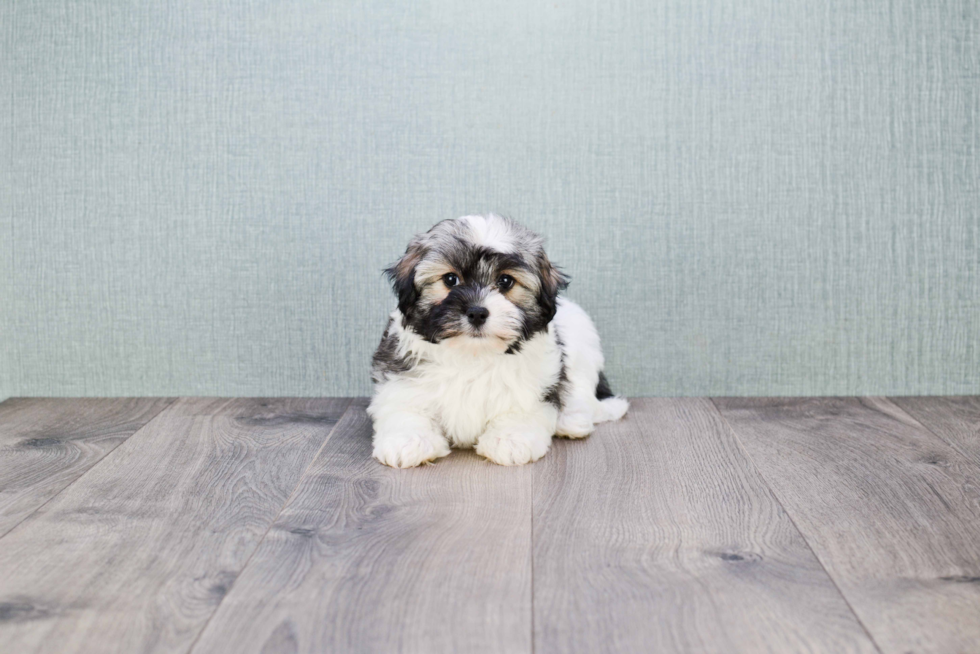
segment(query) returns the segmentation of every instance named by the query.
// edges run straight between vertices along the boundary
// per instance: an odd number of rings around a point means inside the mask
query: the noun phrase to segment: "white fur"
[[[457,220],[466,226],[470,240],[474,243],[502,253],[509,253],[514,252],[515,246],[509,226],[492,213],[487,216],[477,215],[464,216]]]
[[[595,423],[621,418],[629,407],[625,399],[613,397],[600,402],[594,396],[603,360],[599,338],[591,319],[577,304],[559,297],[557,312],[547,331],[530,338],[516,354],[503,354],[507,344],[499,339],[458,336],[433,345],[402,326],[402,315],[396,309],[390,329],[399,337],[400,355],[411,358],[416,364],[410,372],[380,381],[368,410],[375,423],[373,456],[384,464],[400,468],[412,467],[448,455],[451,447],[466,448],[475,447],[479,454],[501,465],[519,465],[537,460],[548,451],[553,434],[580,439],[593,431]],[[561,415],[553,404],[542,399],[559,378],[564,351],[567,380]]]
[[[559,298],[557,311],[550,330],[558,333],[564,344],[566,374],[568,382],[563,400],[563,407],[557,428],[557,435],[573,438],[580,438],[590,435],[596,423],[622,418],[628,408],[628,402],[622,398],[608,398],[600,402],[594,394],[604,362],[599,336],[593,322],[581,307],[570,301]]]

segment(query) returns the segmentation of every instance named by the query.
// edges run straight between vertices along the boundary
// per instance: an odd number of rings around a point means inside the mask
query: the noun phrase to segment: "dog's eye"
[[[451,288],[459,284],[459,279],[455,273],[448,273],[443,276],[443,280],[446,286]]]
[[[501,291],[505,292],[509,290],[514,286],[515,280],[511,276],[507,275],[502,275],[497,279],[497,284]]]

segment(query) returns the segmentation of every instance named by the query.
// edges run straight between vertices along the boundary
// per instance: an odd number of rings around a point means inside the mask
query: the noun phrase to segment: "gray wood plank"
[[[177,401],[0,541],[0,652],[187,651],[265,534],[350,400],[221,400],[189,399]]]
[[[534,617],[535,652],[873,652],[874,645],[788,517],[739,448],[734,436],[708,400],[689,399],[635,399],[625,420],[602,426],[585,442],[557,442],[550,454],[534,465]]]
[[[927,428],[975,462],[980,464],[980,396],[951,396],[947,397],[893,397],[889,399],[910,414]]]
[[[715,401],[751,457],[881,649],[886,652],[976,652],[980,636],[980,469],[884,398],[777,399],[720,399]]]
[[[172,402],[169,398],[67,399],[14,398],[0,404],[0,538],[6,533],[93,466]]]
[[[388,469],[370,458],[371,423],[365,412],[366,401],[355,401],[311,467],[294,496],[203,633],[193,652],[531,652],[531,468],[505,468],[487,462],[469,452],[457,452],[433,465],[407,470]]]

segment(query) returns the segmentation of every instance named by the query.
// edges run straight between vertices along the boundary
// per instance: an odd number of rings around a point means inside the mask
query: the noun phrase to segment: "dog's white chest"
[[[428,398],[430,415],[434,416],[453,445],[457,447],[472,447],[493,419],[504,414],[533,410],[547,391],[557,380],[561,367],[559,350],[546,333],[527,342],[521,352],[514,354],[473,355],[462,352],[450,352],[436,360],[427,363],[419,381],[427,387],[421,397]]]

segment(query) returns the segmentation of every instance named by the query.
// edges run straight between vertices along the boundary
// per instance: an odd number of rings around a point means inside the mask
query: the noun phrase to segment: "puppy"
[[[621,418],[629,408],[626,399],[613,396],[603,372],[604,361],[599,338],[591,318],[576,304],[558,296],[570,280],[546,257],[541,237],[511,220],[492,214],[445,220],[412,239],[404,256],[386,271],[399,301],[373,358],[372,377],[376,389],[368,411],[374,422],[373,455],[380,463],[399,468],[413,467],[449,455],[451,447],[470,448],[499,465],[519,465],[535,461],[547,453],[553,435],[579,439],[592,433],[595,423]]]

